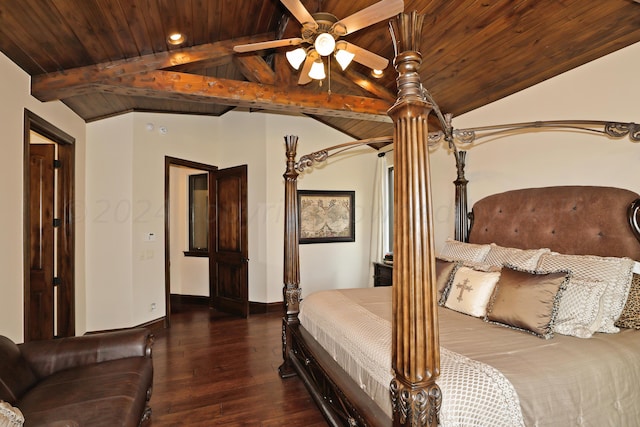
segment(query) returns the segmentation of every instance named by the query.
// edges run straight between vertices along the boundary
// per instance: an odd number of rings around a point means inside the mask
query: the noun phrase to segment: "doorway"
[[[246,213],[247,195],[247,165],[221,170],[215,166],[166,156],[165,161],[165,300],[166,308],[165,327],[171,327],[172,298],[174,289],[183,294],[186,289],[186,295],[180,295],[184,300],[201,301],[205,297],[209,306],[218,310],[247,317],[248,313],[248,288],[247,217]],[[206,186],[205,237],[207,247],[203,248],[203,236],[194,235],[195,231],[203,229],[193,222],[202,216],[197,213],[198,200],[202,201],[202,185]],[[202,274],[207,274],[207,287],[202,288]],[[189,294],[195,289],[196,296]]]
[[[75,214],[74,210],[75,198],[75,139],[31,112],[25,109],[24,124],[24,229],[23,236],[24,262],[24,341],[42,340],[75,335]]]

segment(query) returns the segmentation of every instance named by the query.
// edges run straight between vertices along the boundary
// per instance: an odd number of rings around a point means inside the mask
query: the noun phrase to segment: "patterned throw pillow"
[[[490,245],[486,244],[472,244],[458,241],[451,239],[447,239],[438,257],[445,260],[452,261],[464,261],[477,262],[479,263],[484,261],[490,249]]]
[[[500,279],[496,285],[489,303],[485,320],[493,323],[528,332],[539,337],[547,339],[553,337],[553,326],[557,315],[560,298],[570,277],[570,273],[565,271],[559,272],[540,272],[524,271],[511,266],[505,265],[501,272]]]
[[[456,311],[476,317],[484,317],[486,314],[486,308],[494,288],[500,277],[500,271],[489,272],[483,271],[478,271],[465,266],[462,266],[457,269],[451,281],[446,299],[445,306]]]
[[[504,247],[491,243],[490,245],[490,249],[484,261],[487,264],[499,266],[508,264],[522,270],[532,271],[536,269],[539,260],[542,255],[546,253],[550,253],[550,249],[546,248],[525,250],[526,249],[521,249]]]
[[[636,329],[640,329],[640,275],[634,273],[631,286],[625,306],[621,315],[616,322],[615,326],[623,328]]]
[[[5,427],[19,427],[23,426],[24,421],[24,417],[22,413],[18,408],[14,407],[8,403],[0,400],[0,426]]]
[[[560,304],[560,311],[556,324],[556,333],[566,333],[557,329],[561,324],[563,329],[573,330],[568,324],[572,320],[568,317],[564,317],[561,323],[561,314],[567,314],[568,307],[571,306],[571,313],[582,316],[582,320],[576,323],[577,330],[582,335],[592,336],[581,328],[586,326],[593,332],[615,333],[620,331],[614,324],[621,314],[629,292],[634,261],[628,258],[604,257],[589,255],[568,255],[552,253],[542,255],[539,262],[538,269],[543,270],[568,270],[572,272],[572,277]],[[585,324],[585,312],[596,314],[591,323]]]

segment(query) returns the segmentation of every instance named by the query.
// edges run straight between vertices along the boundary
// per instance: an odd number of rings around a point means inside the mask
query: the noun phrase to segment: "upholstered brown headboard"
[[[640,205],[640,197],[637,193],[623,189],[608,187],[584,186],[562,186],[515,190],[489,196],[475,203],[472,210],[472,222],[469,238],[469,243],[495,243],[502,246],[526,249],[547,248],[557,252],[569,254],[629,257],[635,260],[640,260],[640,233],[638,229]]]

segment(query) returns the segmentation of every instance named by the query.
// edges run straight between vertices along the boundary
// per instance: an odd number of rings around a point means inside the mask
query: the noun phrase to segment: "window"
[[[208,173],[189,175],[189,250],[184,254],[187,256],[208,256],[209,229],[208,218],[209,195],[208,194]]]
[[[373,198],[374,208],[372,211],[372,221],[371,260],[374,262],[380,262],[392,259],[393,251],[394,195],[394,172],[393,151],[387,151],[377,154],[378,159],[376,169]]]

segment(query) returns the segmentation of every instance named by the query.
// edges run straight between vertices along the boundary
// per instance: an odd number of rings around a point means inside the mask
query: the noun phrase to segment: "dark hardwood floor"
[[[154,387],[150,404],[152,409],[151,426],[255,426],[266,427],[285,426],[326,427],[327,423],[313,402],[300,379],[296,377],[284,380],[279,377],[277,369],[281,362],[281,314],[260,314],[244,319],[229,316],[198,305],[182,305],[175,308],[171,318],[172,328],[154,331],[156,341],[153,348],[154,370]]]

